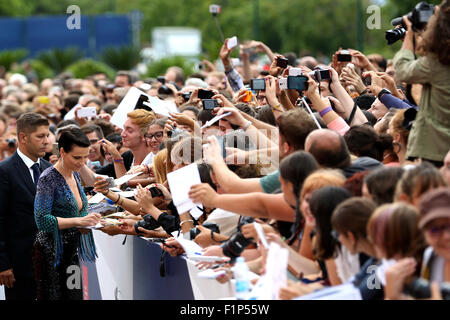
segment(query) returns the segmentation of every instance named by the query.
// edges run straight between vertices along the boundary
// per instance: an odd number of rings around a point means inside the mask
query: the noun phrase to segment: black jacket
[[[29,277],[33,277],[32,258],[33,244],[37,233],[37,229],[34,217],[34,201],[36,188],[28,168],[16,152],[11,156],[0,163],[0,271],[4,271],[12,268],[15,276]],[[41,172],[52,165],[47,161],[40,159]]]

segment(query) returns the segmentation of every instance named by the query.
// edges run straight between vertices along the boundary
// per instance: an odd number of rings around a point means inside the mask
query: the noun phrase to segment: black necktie
[[[41,172],[39,168],[39,165],[40,164],[36,163],[30,168],[33,170],[33,174],[34,182],[35,186],[37,187],[38,182],[40,174],[41,174]]]

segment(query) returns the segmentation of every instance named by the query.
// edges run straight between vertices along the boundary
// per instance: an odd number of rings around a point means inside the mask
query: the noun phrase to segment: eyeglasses
[[[445,224],[447,225],[436,226],[428,228],[426,230],[430,235],[435,237],[440,236],[442,236],[445,231],[448,231],[446,232],[450,233],[450,224]]]
[[[162,138],[163,136],[163,131],[158,131],[160,132],[157,132],[153,134],[148,134],[144,135],[145,138],[149,140],[152,140],[150,139],[155,138],[157,140]]]

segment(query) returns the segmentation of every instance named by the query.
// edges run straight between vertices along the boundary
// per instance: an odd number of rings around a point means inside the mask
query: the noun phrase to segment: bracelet
[[[275,110],[278,111],[279,111],[281,104],[279,103],[275,106],[271,108]]]
[[[365,94],[368,93],[368,89],[366,88],[365,90],[358,94],[360,95],[360,96]]]
[[[331,112],[333,110],[332,107],[328,107],[319,112],[320,116],[322,117],[329,112]]]
[[[121,159],[113,159],[113,162],[116,163],[123,163],[124,162],[123,158],[119,158]]]
[[[185,220],[180,223],[180,228],[184,223],[188,222],[190,222],[194,223],[194,221],[190,219],[186,220]]]
[[[242,127],[241,127],[243,131],[246,131],[252,124],[251,120],[250,122],[249,120],[246,125]]]
[[[114,204],[116,204],[120,201],[121,197],[119,193],[117,201],[114,202]]]

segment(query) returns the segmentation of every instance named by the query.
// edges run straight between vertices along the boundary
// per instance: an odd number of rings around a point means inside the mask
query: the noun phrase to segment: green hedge
[[[6,71],[10,71],[11,67],[14,63],[18,63],[28,55],[28,51],[24,49],[19,49],[17,50],[8,50],[0,51],[0,66],[4,67]]]
[[[90,59],[83,59],[73,64],[66,68],[66,71],[71,71],[76,78],[81,78],[83,79],[96,73],[105,73],[111,81],[114,79],[115,73],[114,69],[105,64],[101,62]]]
[[[195,72],[195,63],[187,58],[179,56],[173,56],[175,57],[170,57],[159,60],[154,62],[150,65],[147,66],[148,68],[146,76],[154,78],[161,75],[164,75],[167,69],[172,66],[176,66],[181,67],[184,71],[186,78],[190,75]]]

